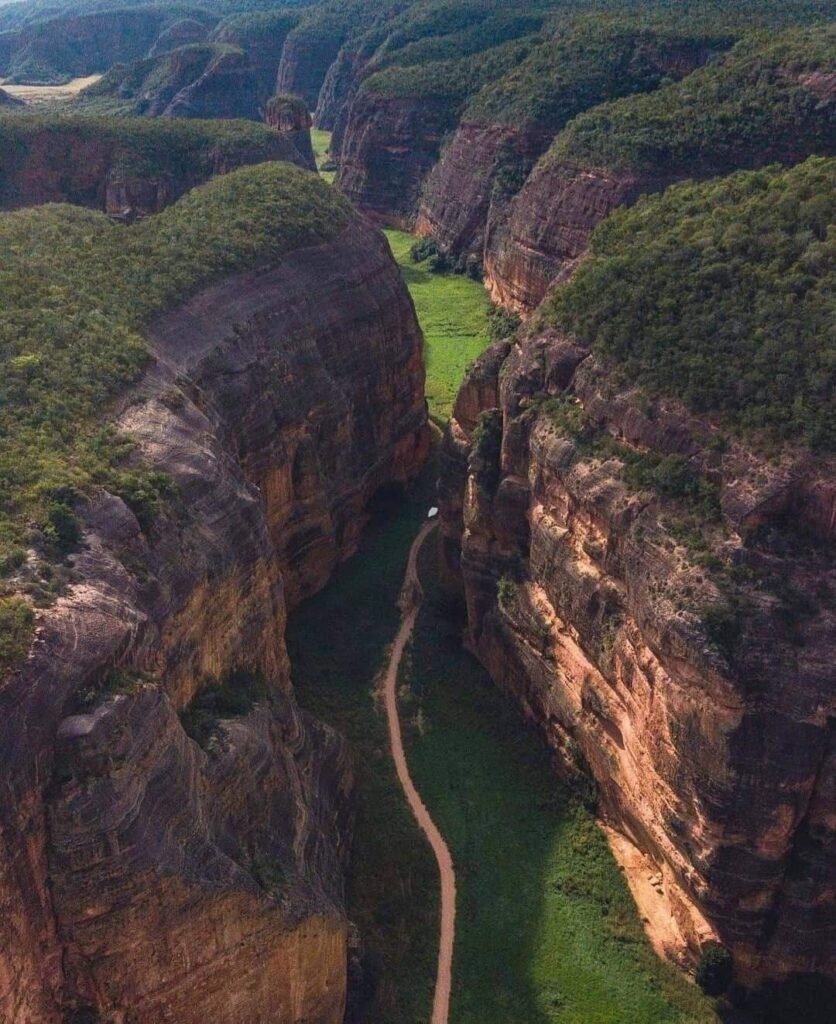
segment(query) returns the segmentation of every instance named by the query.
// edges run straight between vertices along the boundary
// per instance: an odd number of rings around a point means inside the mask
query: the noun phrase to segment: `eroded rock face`
[[[831,599],[836,575],[829,551],[834,537],[833,498],[836,466],[797,451],[768,462],[734,440],[724,450],[713,429],[671,402],[645,407],[638,395],[621,388],[587,352],[554,333],[491,347],[464,381],[446,437],[441,480],[441,560],[447,585],[464,593],[468,611],[468,643],[496,680],[518,700],[526,716],[539,726],[566,771],[590,771],[598,785],[602,815],[619,834],[615,852],[627,863],[623,839],[655,866],[651,894],[668,930],[655,935],[670,956],[687,963],[707,938],[717,937],[733,952],[738,980],[747,985],[804,971],[833,976],[836,755],[832,667],[836,651],[836,610]],[[635,450],[678,456],[718,488],[721,513],[699,558],[677,524],[684,510],[657,494],[628,488],[614,442]],[[583,447],[535,396],[567,392],[610,447]],[[728,581],[711,566],[719,556],[732,566],[737,605],[723,632],[716,613],[729,608]]]
[[[442,139],[454,124],[454,113],[445,101],[383,96],[361,88],[351,103],[340,149],[338,183],[340,190],[360,209],[379,220],[409,228],[414,222],[420,186],[438,158]]]
[[[266,144],[251,146],[202,148],[185,167],[175,154],[163,154],[161,161],[150,170],[138,147],[122,142],[107,132],[97,132],[95,127],[78,130],[70,119],[31,133],[21,119],[21,143],[2,160],[4,174],[0,177],[0,208],[13,209],[52,202],[67,202],[100,210],[112,216],[134,219],[156,213],[211,177],[267,159],[286,161],[308,167],[306,157],[297,150],[294,138],[277,132]]]
[[[624,174],[556,162],[537,166],[518,195],[511,200],[506,216],[496,219],[488,228],[484,254],[485,282],[493,301],[523,314],[531,312],[544,298],[551,283],[570,275],[578,259],[585,253],[592,230],[618,206],[634,202],[640,195],[662,190],[674,180],[670,177]]]
[[[316,163],[311,140],[310,130],[312,126],[312,118],[303,101],[293,97],[277,96],[271,98],[266,105],[265,120],[268,126],[278,132],[291,143],[310,170],[316,170]]]
[[[150,465],[171,476],[178,496],[145,530],[122,500],[102,491],[83,511],[85,546],[74,558],[75,583],[55,605],[38,613],[36,640],[27,662],[0,687],[0,757],[5,791],[0,809],[0,892],[5,915],[0,940],[0,1018],[22,1024],[58,1024],[83,1009],[108,1022],[203,1024],[207,1021],[340,1024],[344,1012],[347,926],[342,901],[342,875],[350,834],[352,775],[346,746],[340,737],[299,710],[294,699],[283,637],[286,607],[317,588],[356,544],[366,502],[378,486],[416,474],[428,447],[419,332],[410,301],[383,238],[357,217],[334,243],[292,253],[275,264],[212,286],[148,328],[154,360],[141,384],[124,400],[118,418]],[[233,670],[258,673],[271,693],[246,714],[222,721],[205,751],[186,735],[177,715],[202,688]]]
[[[326,74],[338,54],[342,40],[329,32],[320,33],[313,30],[291,32],[285,42],[276,78],[276,93],[300,96],[305,102],[309,110],[316,109],[318,99]]]
[[[504,219],[513,193],[522,185],[534,163],[550,142],[550,133],[536,130],[518,131],[506,126],[463,123],[458,129],[430,175],[422,191],[415,228],[417,233],[434,237],[442,251],[483,257],[486,232],[496,231],[496,224]]]

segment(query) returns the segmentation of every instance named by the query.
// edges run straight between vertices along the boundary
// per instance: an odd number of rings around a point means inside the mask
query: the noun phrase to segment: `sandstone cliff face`
[[[491,347],[464,382],[446,437],[441,483],[441,560],[448,586],[461,590],[468,601],[468,644],[543,733],[566,771],[591,771],[599,788],[601,813],[622,837],[613,844],[624,861],[630,848],[645,855],[653,885],[634,888],[660,947],[686,961],[708,937],[718,937],[733,952],[738,979],[746,985],[799,972],[836,972],[833,893],[836,844],[832,816],[836,768],[832,667],[836,654],[833,561],[835,466],[797,453],[768,462],[734,441],[722,454],[712,428],[669,402],[646,409],[585,352],[554,333]],[[727,584],[710,568],[711,558],[695,556],[674,525],[681,510],[652,492],[630,490],[612,448],[586,449],[533,396],[568,392],[597,430],[631,450],[679,455],[719,489],[721,518],[710,530],[709,549],[735,566],[737,613],[724,643],[717,639],[711,612],[725,606]]]
[[[344,124],[344,115],[359,86],[361,72],[367,61],[365,56],[344,47],[329,68],[319,94],[315,116],[316,125],[321,129],[334,132],[338,124]],[[339,138],[334,140],[335,151],[339,152],[342,139],[342,131]]]
[[[569,275],[577,260],[585,253],[591,231],[616,207],[633,202],[642,194],[663,190],[674,178],[612,173],[605,170],[580,167],[565,163],[552,163],[536,167],[518,195],[511,200],[505,216],[495,218],[487,229],[484,254],[485,282],[493,301],[523,314],[531,312],[543,299],[550,284]]]
[[[310,30],[291,33],[285,42],[276,78],[276,92],[298,96],[305,100],[309,110],[315,110],[324,79],[341,46],[341,39],[329,31],[320,32]]]
[[[55,605],[38,612],[36,640],[28,659],[0,688],[0,758],[5,789],[0,809],[0,895],[5,912],[0,941],[0,1018],[22,1024],[58,1024],[83,1012],[110,1024],[237,1022],[340,1024],[344,1008],[347,924],[342,903],[342,876],[351,819],[351,769],[343,740],[296,708],[283,638],[286,607],[321,585],[336,563],[354,550],[367,499],[382,484],[414,475],[427,451],[420,336],[410,301],[383,239],[358,218],[332,244],[304,250],[205,290],[147,329],[155,359],[140,385],[123,400],[118,421],[136,439],[142,458],[172,478],[178,496],[145,530],[121,500],[102,491],[83,511],[85,547],[74,559],[74,583]],[[187,737],[177,716],[206,685],[234,670],[260,674],[271,693],[247,713],[221,722],[206,750]]]
[[[486,235],[496,223],[504,219],[514,191],[521,186],[535,162],[551,141],[550,133],[535,129],[519,131],[506,126],[462,123],[427,180],[421,196],[415,228],[418,234],[432,236],[444,252],[472,254],[482,257]]]
[[[436,100],[416,100],[409,98],[385,96],[361,89],[352,101],[339,155],[340,167],[337,181],[340,189],[356,206],[375,218],[406,227],[411,226],[414,220],[421,183],[436,162],[444,135],[453,125],[453,114],[448,103]]]
[[[297,150],[294,137],[277,132],[269,144],[223,149],[210,143],[184,165],[173,153],[164,153],[158,163],[151,169],[135,147],[121,142],[110,134],[89,129],[80,131],[69,120],[31,132],[25,119],[20,121],[21,137],[11,153],[0,155],[0,208],[13,209],[52,202],[67,202],[100,210],[110,215],[133,219],[158,212],[194,187],[214,176],[269,159],[286,161],[307,167],[311,162]]]

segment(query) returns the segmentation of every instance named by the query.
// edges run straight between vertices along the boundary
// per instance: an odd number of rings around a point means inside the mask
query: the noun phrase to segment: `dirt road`
[[[438,523],[432,520],[424,525],[412,544],[399,604],[402,612],[402,621],[392,649],[384,680],[386,709],[391,749],[399,780],[415,817],[433,849],[439,868],[441,884],[441,905],[440,936],[436,983],[431,1020],[430,1024],[448,1024],[455,925],[455,874],[449,849],[426,808],[410,776],[404,750],[397,704],[397,683],[398,671],[405,647],[413,630],[422,599],[422,592],[417,569],[417,559],[423,542]]]

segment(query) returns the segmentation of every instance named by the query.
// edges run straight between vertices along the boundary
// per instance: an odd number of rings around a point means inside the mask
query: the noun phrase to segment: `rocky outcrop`
[[[355,205],[375,219],[410,228],[414,220],[421,183],[436,162],[444,136],[455,124],[455,110],[444,100],[386,96],[361,88],[352,102],[339,156],[338,187]]]
[[[304,162],[305,166],[312,170],[316,170],[316,162],[311,139],[310,130],[312,126],[312,118],[303,101],[295,97],[278,95],[270,98],[266,106],[265,121],[269,127],[278,132],[292,144]]]
[[[270,160],[282,160],[309,167],[310,163],[296,148],[296,140],[282,133],[254,127],[243,134],[239,143],[217,135],[213,127],[180,136],[175,125],[140,125],[133,140],[130,129],[115,132],[112,122],[98,122],[94,119],[57,118],[54,123],[36,123],[23,117],[4,120],[3,135],[12,142],[0,155],[0,208],[11,209],[51,202],[67,202],[100,210],[129,220],[157,212],[194,187],[216,175],[228,173],[238,167]]]
[[[315,115],[315,122],[318,128],[334,133],[338,124],[344,124],[344,115],[360,84],[360,75],[368,60],[365,55],[343,48],[329,68],[319,94]],[[344,129],[333,140],[335,152],[340,151]]]
[[[329,68],[336,58],[342,44],[342,33],[335,35],[330,27],[322,31],[304,25],[298,30],[289,34],[285,42],[277,74],[276,93],[298,96],[304,100],[309,110],[316,109],[319,94]]]
[[[496,222],[504,219],[509,202],[524,182],[535,162],[551,141],[551,133],[533,128],[522,131],[503,125],[487,125],[462,123],[427,180],[422,192],[415,227],[416,233],[433,237],[444,252],[472,255],[482,258],[486,234]]]
[[[262,98],[259,94],[258,81],[249,58],[244,52],[234,48],[222,49],[210,57],[205,67],[197,77],[179,89],[162,112],[160,116],[199,118],[239,118],[260,120],[263,107]]]
[[[718,939],[732,951],[738,980],[747,986],[797,973],[834,974],[834,835],[832,815],[836,768],[832,674],[836,632],[833,560],[835,465],[796,451],[768,461],[737,441],[720,441],[715,429],[669,400],[647,404],[583,350],[554,332],[496,344],[479,360],[460,391],[445,441],[441,480],[441,558],[446,582],[467,598],[469,646],[543,733],[566,772],[595,777],[601,813],[618,835],[613,847],[630,870],[629,850],[639,850],[652,865],[650,893],[669,933],[661,938],[668,954],[687,962],[707,939]],[[679,502],[629,484],[624,465],[634,452],[677,457],[717,489],[720,513],[695,542],[694,519]]]
[[[351,816],[351,771],[342,739],[296,708],[283,636],[286,607],[321,586],[334,566],[354,550],[369,497],[381,485],[416,474],[428,446],[419,335],[412,306],[384,240],[365,222],[355,217],[335,242],[298,251],[204,290],[147,328],[153,360],[141,383],[122,401],[117,420],[137,440],[137,456],[173,481],[171,506],[142,526],[122,500],[102,490],[82,510],[85,546],[73,559],[73,582],[56,604],[37,613],[37,636],[27,661],[0,686],[0,757],[5,794],[0,805],[0,892],[5,914],[0,941],[0,1017],[21,1024],[51,1024],[74,1019],[190,1024],[218,1021],[340,1023],[344,1010],[347,924],[342,903],[342,874]],[[202,747],[187,736],[179,717],[206,688],[243,677],[262,681],[258,702],[231,717],[218,707],[212,739]]]

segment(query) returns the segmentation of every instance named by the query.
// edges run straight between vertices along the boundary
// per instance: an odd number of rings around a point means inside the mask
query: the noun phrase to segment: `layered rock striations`
[[[334,566],[354,550],[368,499],[379,486],[417,473],[427,447],[420,334],[409,299],[384,240],[365,222],[354,216],[333,242],[300,249],[205,288],[146,328],[153,359],[140,383],[119,402],[118,422],[137,442],[136,458],[171,481],[171,504],[151,521],[141,523],[121,499],[101,489],[80,509],[85,544],[73,560],[73,583],[57,603],[38,612],[35,642],[26,661],[2,681],[0,743],[4,783],[0,859],[4,926],[0,940],[0,1017],[24,1024],[51,1024],[86,1014],[101,1020],[146,1022],[299,1021],[339,1024],[344,1012],[347,926],[342,901],[342,875],[349,839],[351,771],[343,740],[296,708],[283,638],[286,608],[323,584]],[[207,704],[205,695],[245,683],[261,687],[250,709]],[[211,739],[193,742],[197,712],[211,716]]]
[[[406,227],[412,226],[420,184],[436,162],[444,136],[453,125],[450,105],[447,101],[396,96],[383,96],[371,90],[360,89],[352,100],[339,154],[338,187],[355,205],[374,218]]]
[[[834,976],[834,720],[836,476],[829,429],[832,388],[815,369],[829,343],[817,287],[805,292],[795,313],[796,375],[810,373],[809,386],[760,366],[760,347],[774,344],[786,326],[773,315],[794,281],[791,259],[770,286],[762,270],[772,257],[749,243],[768,223],[802,252],[818,250],[825,231],[811,211],[832,180],[833,161],[810,161],[787,174],[737,176],[704,191],[682,188],[610,225],[593,259],[570,285],[558,288],[529,331],[488,348],[462,384],[445,438],[441,474],[441,562],[447,585],[467,599],[467,644],[547,738],[565,772],[595,780],[599,804],[657,947],[685,963],[713,939],[732,951],[737,980],[747,987],[796,975]],[[739,427],[748,421],[775,428],[793,415],[804,416],[780,443]],[[685,357],[690,340],[720,308],[727,319],[696,347],[706,355]],[[727,363],[735,346],[748,346],[742,371]],[[689,410],[670,385],[675,376],[701,415]],[[717,276],[709,299],[701,288],[708,265]],[[599,341],[581,340],[583,324],[600,326]],[[669,383],[666,391],[648,383],[657,369]],[[815,452],[801,440],[806,431],[819,438]],[[571,309],[577,335],[560,326]],[[621,359],[606,358],[609,343],[620,346]],[[782,389],[801,388],[795,401]]]
[[[835,467],[802,457],[771,467],[742,447],[718,457],[708,429],[674,404],[646,416],[636,393],[620,391],[590,355],[559,335],[548,334],[489,349],[462,387],[446,439],[442,481],[442,559],[449,585],[463,588],[468,610],[468,643],[496,680],[516,698],[569,771],[588,770],[598,784],[602,814],[653,866],[655,907],[639,904],[655,928],[664,901],[657,944],[679,960],[716,937],[734,953],[739,980],[748,984],[796,972],[834,974],[832,927],[832,788],[834,776],[832,665],[836,619],[826,601],[796,621],[784,602],[752,587],[733,662],[719,650],[698,618],[702,610],[723,607],[723,595],[669,527],[664,501],[626,487],[618,456],[587,456],[532,398],[538,394],[571,394],[602,432],[630,448],[688,458],[719,483],[730,552],[740,565],[779,576],[791,592],[810,595],[833,588],[834,563],[816,548],[793,545],[790,525],[832,543]],[[758,531],[773,538],[763,547],[751,538]]]
[[[0,124],[4,144],[0,159],[0,207],[11,209],[53,202],[66,202],[102,210],[110,215],[132,219],[156,213],[202,182],[245,165],[275,160],[310,166],[312,159],[308,131],[285,132],[256,126],[219,126],[208,124],[118,123],[110,119],[60,117],[34,118],[28,116],[4,118]]]

